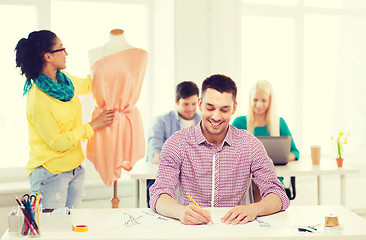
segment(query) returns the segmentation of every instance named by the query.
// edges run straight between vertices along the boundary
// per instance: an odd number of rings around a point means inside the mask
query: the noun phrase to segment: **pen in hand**
[[[185,193],[196,206],[200,207],[193,199],[186,191]],[[210,219],[209,221],[212,223],[214,222]]]

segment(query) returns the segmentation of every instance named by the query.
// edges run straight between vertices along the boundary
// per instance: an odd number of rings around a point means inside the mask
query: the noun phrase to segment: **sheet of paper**
[[[157,227],[170,225],[174,225],[176,227],[186,227],[188,226],[183,224],[178,220],[169,218],[161,215],[155,212],[150,209],[144,209],[143,211],[139,210],[129,211],[128,212],[116,213],[110,216],[103,224],[104,227],[117,228],[125,227],[130,228],[130,227],[147,228],[152,226]],[[221,218],[226,214],[229,208],[210,208],[213,223],[205,224],[199,226],[195,226],[195,228],[209,228],[213,226],[221,228],[233,228],[237,227],[230,224],[226,224],[221,222]],[[269,228],[282,226],[274,221],[271,216],[267,216],[263,217],[259,217],[255,220],[244,225],[239,225],[243,228]]]
[[[135,211],[119,213],[116,213],[109,217],[103,224],[104,227],[114,228],[119,227],[148,227],[152,225],[164,223],[164,224],[173,223],[180,224],[180,222],[174,219],[168,218],[154,212],[150,209],[147,209],[142,211]]]

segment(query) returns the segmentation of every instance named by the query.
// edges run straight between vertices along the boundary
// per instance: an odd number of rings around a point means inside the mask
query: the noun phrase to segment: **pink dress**
[[[128,171],[132,169],[135,163],[145,155],[145,142],[144,133],[141,116],[136,104],[139,98],[143,81],[145,75],[148,55],[146,51],[138,48],[132,48],[115,53],[95,62],[91,68],[91,74],[93,78],[92,87],[92,92],[97,105],[93,111],[92,120],[105,109],[115,109],[115,115],[114,122],[110,125],[96,130],[94,136],[89,139],[87,146],[87,158],[92,162],[99,173],[105,185],[109,186],[120,177],[122,168]]]

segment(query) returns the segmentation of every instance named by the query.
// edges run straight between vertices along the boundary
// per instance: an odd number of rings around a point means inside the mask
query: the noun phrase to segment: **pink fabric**
[[[141,49],[134,48],[122,51],[108,56],[104,58],[104,70],[103,67],[103,59],[98,60],[91,68],[91,74],[93,78],[92,87],[92,92],[97,105],[92,115],[92,120],[105,109],[115,109],[116,111],[114,122],[109,126],[96,130],[94,136],[89,139],[87,146],[87,158],[92,162],[99,173],[104,183],[109,186],[120,177],[122,168],[128,171],[132,169],[135,163],[145,155],[145,142],[144,133],[141,116],[139,110],[135,106],[139,98],[143,81],[145,75],[148,57],[147,52]]]

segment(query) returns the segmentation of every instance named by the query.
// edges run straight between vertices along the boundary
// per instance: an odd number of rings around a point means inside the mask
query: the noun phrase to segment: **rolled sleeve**
[[[162,149],[159,161],[159,168],[158,172],[157,177],[154,184],[150,188],[150,207],[156,211],[156,205],[157,201],[161,194],[167,194],[173,198],[175,198],[175,193],[179,178],[180,170],[180,155],[181,157],[178,141],[174,135],[166,141]]]
[[[281,199],[282,203],[282,211],[286,210],[290,206],[290,201],[286,194],[283,186],[276,176],[275,168],[272,161],[268,156],[263,146],[259,140],[255,140],[253,144],[252,153],[252,172],[253,174],[252,181],[259,187],[262,198],[266,196],[271,193],[275,194]]]

